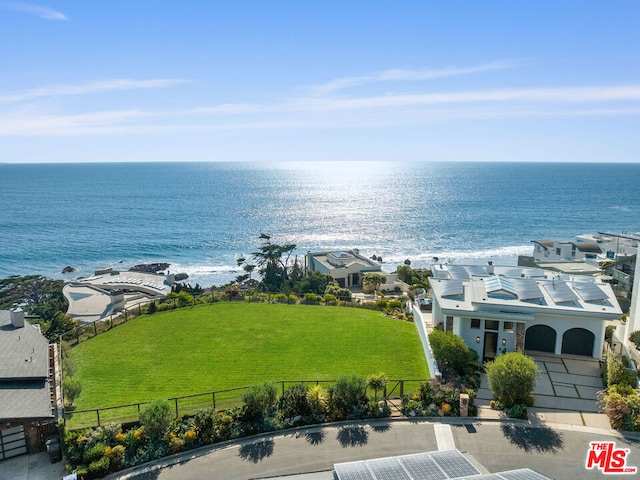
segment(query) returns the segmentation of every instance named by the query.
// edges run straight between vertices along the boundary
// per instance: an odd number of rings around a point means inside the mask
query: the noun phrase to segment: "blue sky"
[[[242,1],[82,0],[41,3],[0,1],[0,162],[211,161],[514,161],[640,162],[640,1],[465,1]]]

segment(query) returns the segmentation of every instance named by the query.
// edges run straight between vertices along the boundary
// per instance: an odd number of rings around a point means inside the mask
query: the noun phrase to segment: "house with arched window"
[[[433,300],[433,324],[462,337],[466,344],[475,350],[484,361],[491,360],[501,353],[520,350],[540,351],[558,354],[570,354],[601,358],[607,321],[620,318],[622,312],[610,285],[588,276],[572,276],[535,268],[517,267],[445,265],[436,265],[431,268],[435,276],[431,281]]]

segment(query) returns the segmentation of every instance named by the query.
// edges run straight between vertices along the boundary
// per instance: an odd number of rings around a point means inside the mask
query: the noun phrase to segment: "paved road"
[[[210,479],[244,480],[331,470],[334,463],[437,450],[439,442],[434,427],[439,422],[403,420],[355,423],[347,426],[314,427],[284,434],[264,436],[194,454],[185,454],[177,464],[153,471],[139,471],[109,478],[145,480]],[[627,465],[640,467],[640,440],[622,436],[608,430],[566,425],[536,426],[522,422],[479,422],[466,424],[451,422],[451,431],[456,448],[469,453],[492,473],[519,468],[528,467],[556,479],[582,479],[631,478],[627,475],[603,475],[599,470],[586,470],[584,465],[590,441],[614,440],[617,447],[630,449]]]

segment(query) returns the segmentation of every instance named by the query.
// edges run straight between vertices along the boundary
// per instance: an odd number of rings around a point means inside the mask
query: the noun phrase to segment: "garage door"
[[[536,325],[526,329],[524,349],[528,350],[555,353],[556,335],[557,337],[556,331],[551,327],[544,325]]]
[[[587,356],[591,357],[593,355],[593,351],[595,339],[595,335],[591,331],[581,328],[575,328],[568,330],[564,333],[562,343],[562,354],[570,354]]]
[[[26,439],[23,427],[22,425],[17,427],[1,430],[0,431],[0,460],[2,460],[26,453],[27,453]]]

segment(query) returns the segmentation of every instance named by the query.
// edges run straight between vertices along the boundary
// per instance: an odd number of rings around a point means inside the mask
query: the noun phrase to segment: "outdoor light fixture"
[[[505,346],[506,346],[506,339],[502,339],[502,345]]]
[[[480,343],[480,338],[478,335],[476,338],[476,342],[479,343]]]

